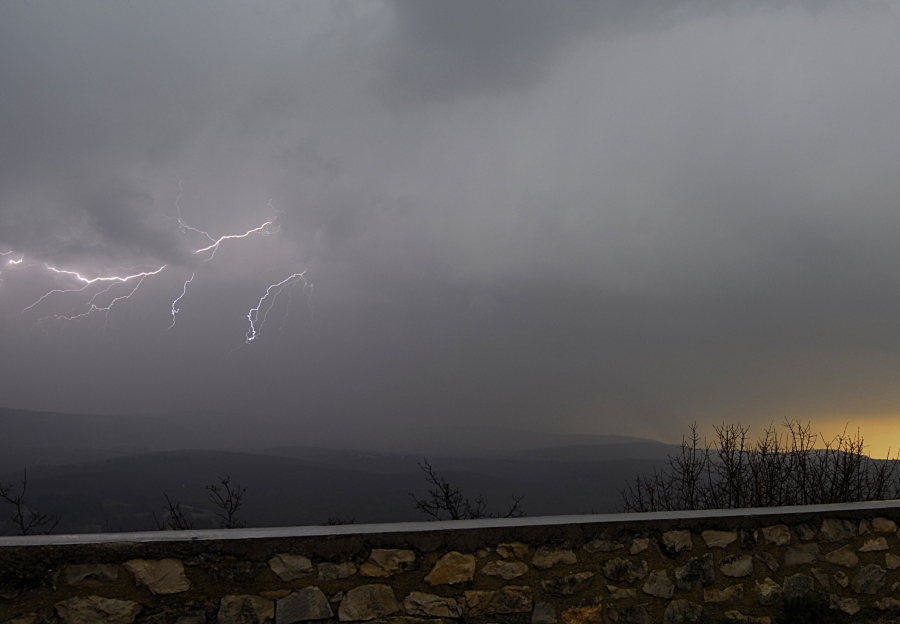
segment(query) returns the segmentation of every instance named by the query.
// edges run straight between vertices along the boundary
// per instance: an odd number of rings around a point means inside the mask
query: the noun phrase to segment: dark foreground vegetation
[[[787,420],[782,423],[783,433],[771,424],[755,442],[747,439],[748,428],[740,424],[716,426],[714,442],[700,439],[696,422],[674,455],[670,455],[664,467],[636,478],[622,493],[624,512],[637,512],[675,510],[742,508],[824,504],[896,499],[900,494],[900,466],[897,459],[874,460],[866,456],[864,439],[858,431],[854,434],[843,433],[830,440],[824,438],[817,449],[821,436],[812,432],[811,425],[797,420]]]

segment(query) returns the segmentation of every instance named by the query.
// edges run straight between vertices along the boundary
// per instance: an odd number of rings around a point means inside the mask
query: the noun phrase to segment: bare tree
[[[158,530],[163,531],[170,530],[174,531],[181,530],[189,530],[193,529],[193,523],[188,520],[181,508],[179,502],[172,501],[165,492],[166,506],[164,510],[164,516],[162,522],[157,518],[155,513],[152,514]]]
[[[18,494],[13,494],[13,486],[0,483],[0,499],[13,506],[13,513],[10,519],[16,526],[20,535],[49,534],[58,524],[59,518],[52,514],[41,513],[29,507],[25,499],[27,488],[27,469],[23,469],[23,475],[21,483],[21,489]]]
[[[715,445],[700,441],[697,422],[693,424],[676,453],[668,458],[666,466],[650,475],[641,475],[621,492],[624,511],[645,511],[761,507],[836,503],[897,498],[900,493],[900,463],[899,459],[874,460],[864,454],[866,446],[858,430],[854,436],[845,431],[815,448],[820,437],[812,432],[811,425],[797,420],[786,420],[781,424],[787,431],[781,435],[772,424],[754,444],[747,440],[748,429],[740,424],[715,426]]]
[[[221,487],[215,484],[206,485],[206,489],[210,492],[209,499],[220,511],[216,514],[220,518],[221,528],[227,529],[242,528],[246,526],[246,522],[238,518],[237,513],[242,504],[242,498],[247,488],[236,485],[232,487],[230,483],[230,476],[218,477]]]
[[[434,487],[428,491],[429,497],[421,499],[411,494],[415,503],[415,507],[435,520],[493,518],[511,518],[525,516],[520,503],[524,497],[511,494],[512,502],[504,514],[486,512],[487,504],[480,493],[472,500],[465,497],[461,488],[450,484],[442,477],[435,472],[433,467],[427,459],[423,459],[423,463],[419,464],[420,469],[425,473],[427,482]]]

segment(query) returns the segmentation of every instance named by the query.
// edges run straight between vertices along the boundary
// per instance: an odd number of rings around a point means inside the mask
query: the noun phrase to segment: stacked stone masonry
[[[410,624],[541,624],[672,623],[725,618],[751,623],[772,623],[784,601],[816,592],[826,597],[833,609],[864,619],[900,610],[900,537],[897,532],[898,510],[888,506],[877,515],[857,512],[831,516],[801,513],[643,521],[635,514],[626,522],[446,529],[418,532],[369,533],[249,539],[0,546],[0,622],[7,624],[258,624],[333,623]]]

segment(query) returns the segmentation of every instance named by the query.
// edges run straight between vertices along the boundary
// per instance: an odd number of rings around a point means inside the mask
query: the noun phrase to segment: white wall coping
[[[701,510],[530,517],[366,524],[231,529],[105,533],[0,537],[0,547],[121,543],[174,542],[354,535],[492,528],[588,524],[605,524],[628,522],[708,518],[722,518],[795,514],[807,515],[854,511],[876,511],[884,509],[900,509],[900,500],[890,500],[839,504],[756,508]]]

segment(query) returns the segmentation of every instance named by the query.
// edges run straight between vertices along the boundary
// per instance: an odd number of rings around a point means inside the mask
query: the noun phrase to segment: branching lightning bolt
[[[79,288],[65,289],[54,289],[44,294],[40,298],[30,305],[23,309],[23,313],[36,306],[52,294],[59,293],[63,293],[82,292],[90,286],[98,282],[111,282],[110,286],[94,295],[88,303],[92,308],[88,313],[94,310],[104,310],[101,308],[96,308],[93,303],[96,297],[100,294],[106,292],[117,283],[124,283],[138,278],[138,287],[145,277],[159,274],[165,269],[167,265],[163,265],[154,271],[148,271],[126,276],[120,276],[87,278],[75,271],[63,270],[44,264],[47,270],[54,273],[73,277],[85,284]],[[137,286],[126,298],[130,297],[137,290]],[[71,320],[64,316],[55,315],[56,317]],[[104,311],[108,311],[107,307]]]
[[[182,294],[178,296],[175,300],[173,300],[171,308],[172,322],[168,329],[170,329],[175,326],[176,320],[176,314],[180,312],[180,308],[176,308],[176,304],[186,295],[187,284],[192,282],[195,276],[195,273],[192,273],[191,277],[184,282]]]
[[[135,295],[145,279],[175,269],[166,264],[138,271],[139,267],[118,270],[119,275],[90,277],[79,271],[62,268],[46,263],[31,262],[24,267],[42,266],[47,272],[74,283],[69,287],[55,288],[46,292],[35,301],[23,309],[24,313],[37,307],[53,295],[77,293],[92,293],[80,312],[75,311],[65,314],[51,314],[38,319],[39,323],[47,319],[55,319],[61,321],[75,321],[96,314],[102,314],[104,319],[101,329],[106,327],[110,310],[118,303]],[[205,231],[189,225],[183,218],[180,203],[183,192],[183,184],[179,181],[179,191],[175,202],[176,216],[158,215],[175,222],[181,233],[198,235],[206,242],[191,251],[193,255],[206,255],[204,262],[212,260],[222,243],[229,240],[247,238],[254,234],[266,236],[280,232],[280,227],[276,223],[283,211],[276,209],[270,199],[266,207],[277,213],[275,217],[267,219],[263,223],[240,234],[228,234],[217,238]],[[312,288],[305,278],[305,271],[294,273],[278,283],[269,285],[255,307],[248,312],[247,317],[250,325],[243,344],[247,344],[259,337],[261,329],[278,296],[287,290],[288,296],[299,283],[305,288]],[[183,284],[182,291],[170,304],[171,323],[168,329],[172,329],[176,323],[176,315],[180,312],[179,303],[186,297],[188,284],[194,280],[197,275],[195,271]],[[5,265],[12,266],[21,265],[25,260],[24,254],[17,259],[10,259]],[[132,286],[125,292],[114,293],[112,289],[125,284]],[[106,294],[113,296],[105,305],[99,301]],[[18,252],[12,251],[0,252],[0,257],[5,257]],[[286,319],[290,309],[290,298],[284,312]]]
[[[290,293],[297,284],[301,283],[306,287],[312,287],[308,283],[305,277],[306,270],[302,272],[293,274],[280,282],[270,285],[255,307],[251,308],[247,315],[249,323],[249,327],[245,337],[245,345],[258,338],[263,325],[264,325],[269,312],[275,304],[275,300],[280,294],[286,290]],[[265,303],[271,294],[272,299]]]

